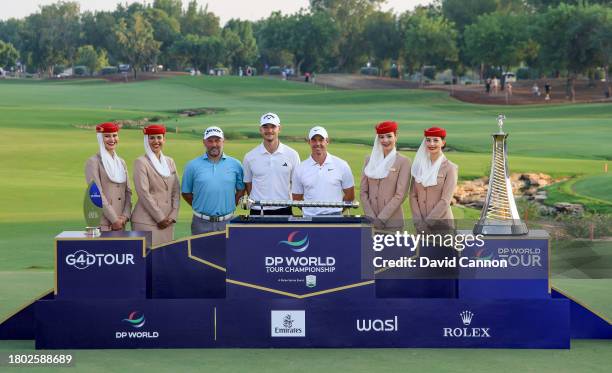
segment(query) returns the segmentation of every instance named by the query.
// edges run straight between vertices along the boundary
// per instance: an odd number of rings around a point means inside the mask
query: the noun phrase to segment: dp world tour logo
[[[141,313],[137,311],[133,311],[129,314],[128,318],[121,320],[125,322],[126,322],[135,328],[140,328],[144,325],[146,320],[145,319],[144,314]]]
[[[288,236],[287,240],[279,241],[279,245],[280,244],[288,245],[292,251],[300,253],[305,251],[309,245],[308,234],[302,239],[298,241],[296,237],[299,231],[292,231]]]

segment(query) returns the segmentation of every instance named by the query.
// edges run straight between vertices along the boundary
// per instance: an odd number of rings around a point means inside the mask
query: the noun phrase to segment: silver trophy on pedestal
[[[503,132],[503,127],[505,116],[501,113],[497,118],[499,128],[499,132],[492,134],[493,140],[493,147],[492,162],[487,195],[480,219],[473,229],[474,234],[493,235],[524,235],[528,233],[527,226],[521,220],[518,213],[512,190],[512,186],[510,181],[507,157],[507,144],[506,139],[509,135]]]

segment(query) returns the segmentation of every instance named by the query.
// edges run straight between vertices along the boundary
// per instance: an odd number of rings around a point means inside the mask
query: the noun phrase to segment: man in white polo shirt
[[[329,137],[324,127],[316,126],[309,131],[309,142],[311,149],[311,156],[299,164],[294,172],[292,182],[292,192],[294,200],[333,202],[354,201],[354,179],[350,168],[347,162],[327,152],[327,147],[329,143]],[[303,212],[304,216],[329,215],[342,215],[342,208],[335,208],[304,207]]]
[[[281,126],[279,116],[271,112],[261,115],[260,122],[260,130],[263,140],[261,144],[246,154],[243,162],[244,176],[244,181],[248,195],[254,200],[291,200],[291,180],[293,172],[300,162],[299,154],[293,149],[279,142]],[[264,207],[264,215],[292,215],[291,207],[280,208],[276,207]],[[261,211],[259,207],[253,207],[250,212],[251,215],[260,215]]]

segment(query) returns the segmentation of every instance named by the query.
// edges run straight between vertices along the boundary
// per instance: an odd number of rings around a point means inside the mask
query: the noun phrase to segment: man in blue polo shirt
[[[225,230],[226,223],[232,218],[238,201],[244,193],[245,186],[243,182],[243,170],[239,161],[223,153],[224,137],[222,130],[218,127],[208,127],[204,132],[203,142],[207,152],[204,155],[190,161],[185,168],[182,180],[182,195],[186,202],[192,206],[193,214],[191,229],[193,235],[209,232]]]

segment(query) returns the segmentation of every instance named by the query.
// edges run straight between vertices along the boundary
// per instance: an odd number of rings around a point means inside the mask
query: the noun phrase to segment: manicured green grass
[[[209,124],[218,124],[228,131],[256,133],[259,115],[267,111],[276,111],[284,124],[283,134],[303,138],[312,125],[321,124],[329,127],[332,139],[345,142],[371,143],[373,125],[381,120],[394,119],[400,123],[400,145],[416,147],[420,142],[423,129],[433,125],[445,126],[448,130],[448,147],[464,151],[488,153],[490,149],[490,134],[496,131],[496,116],[501,111],[507,116],[506,129],[510,134],[509,147],[511,154],[526,156],[590,159],[611,159],[612,153],[608,145],[612,139],[612,133],[607,130],[612,122],[612,104],[515,106],[489,106],[466,104],[451,99],[443,92],[413,90],[361,91],[328,90],[299,83],[260,78],[244,79],[233,77],[178,77],[130,84],[106,83],[87,84],[53,83],[24,84],[0,82],[0,93],[3,97],[0,127],[24,127],[33,128],[45,126],[68,128],[73,124],[97,122],[108,119],[131,119],[145,116],[168,115],[178,109],[207,107],[228,109],[225,113],[203,117],[183,117],[169,120],[169,124],[185,130],[195,129],[200,131]]]
[[[565,181],[545,187],[548,197],[545,201],[546,204],[553,205],[558,202],[564,202],[575,203],[583,205],[588,212],[603,214],[612,214],[612,209],[611,194],[606,192],[611,190],[611,185],[605,183],[610,181],[610,177],[606,175],[602,176],[595,176],[597,177],[588,176],[581,178],[575,177]],[[591,197],[593,194],[601,198]],[[581,193],[576,192],[577,188]],[[575,187],[578,183],[578,188]]]
[[[612,203],[612,174],[607,173],[605,174],[595,175],[582,178],[573,185],[573,190],[580,195],[593,198]]]

